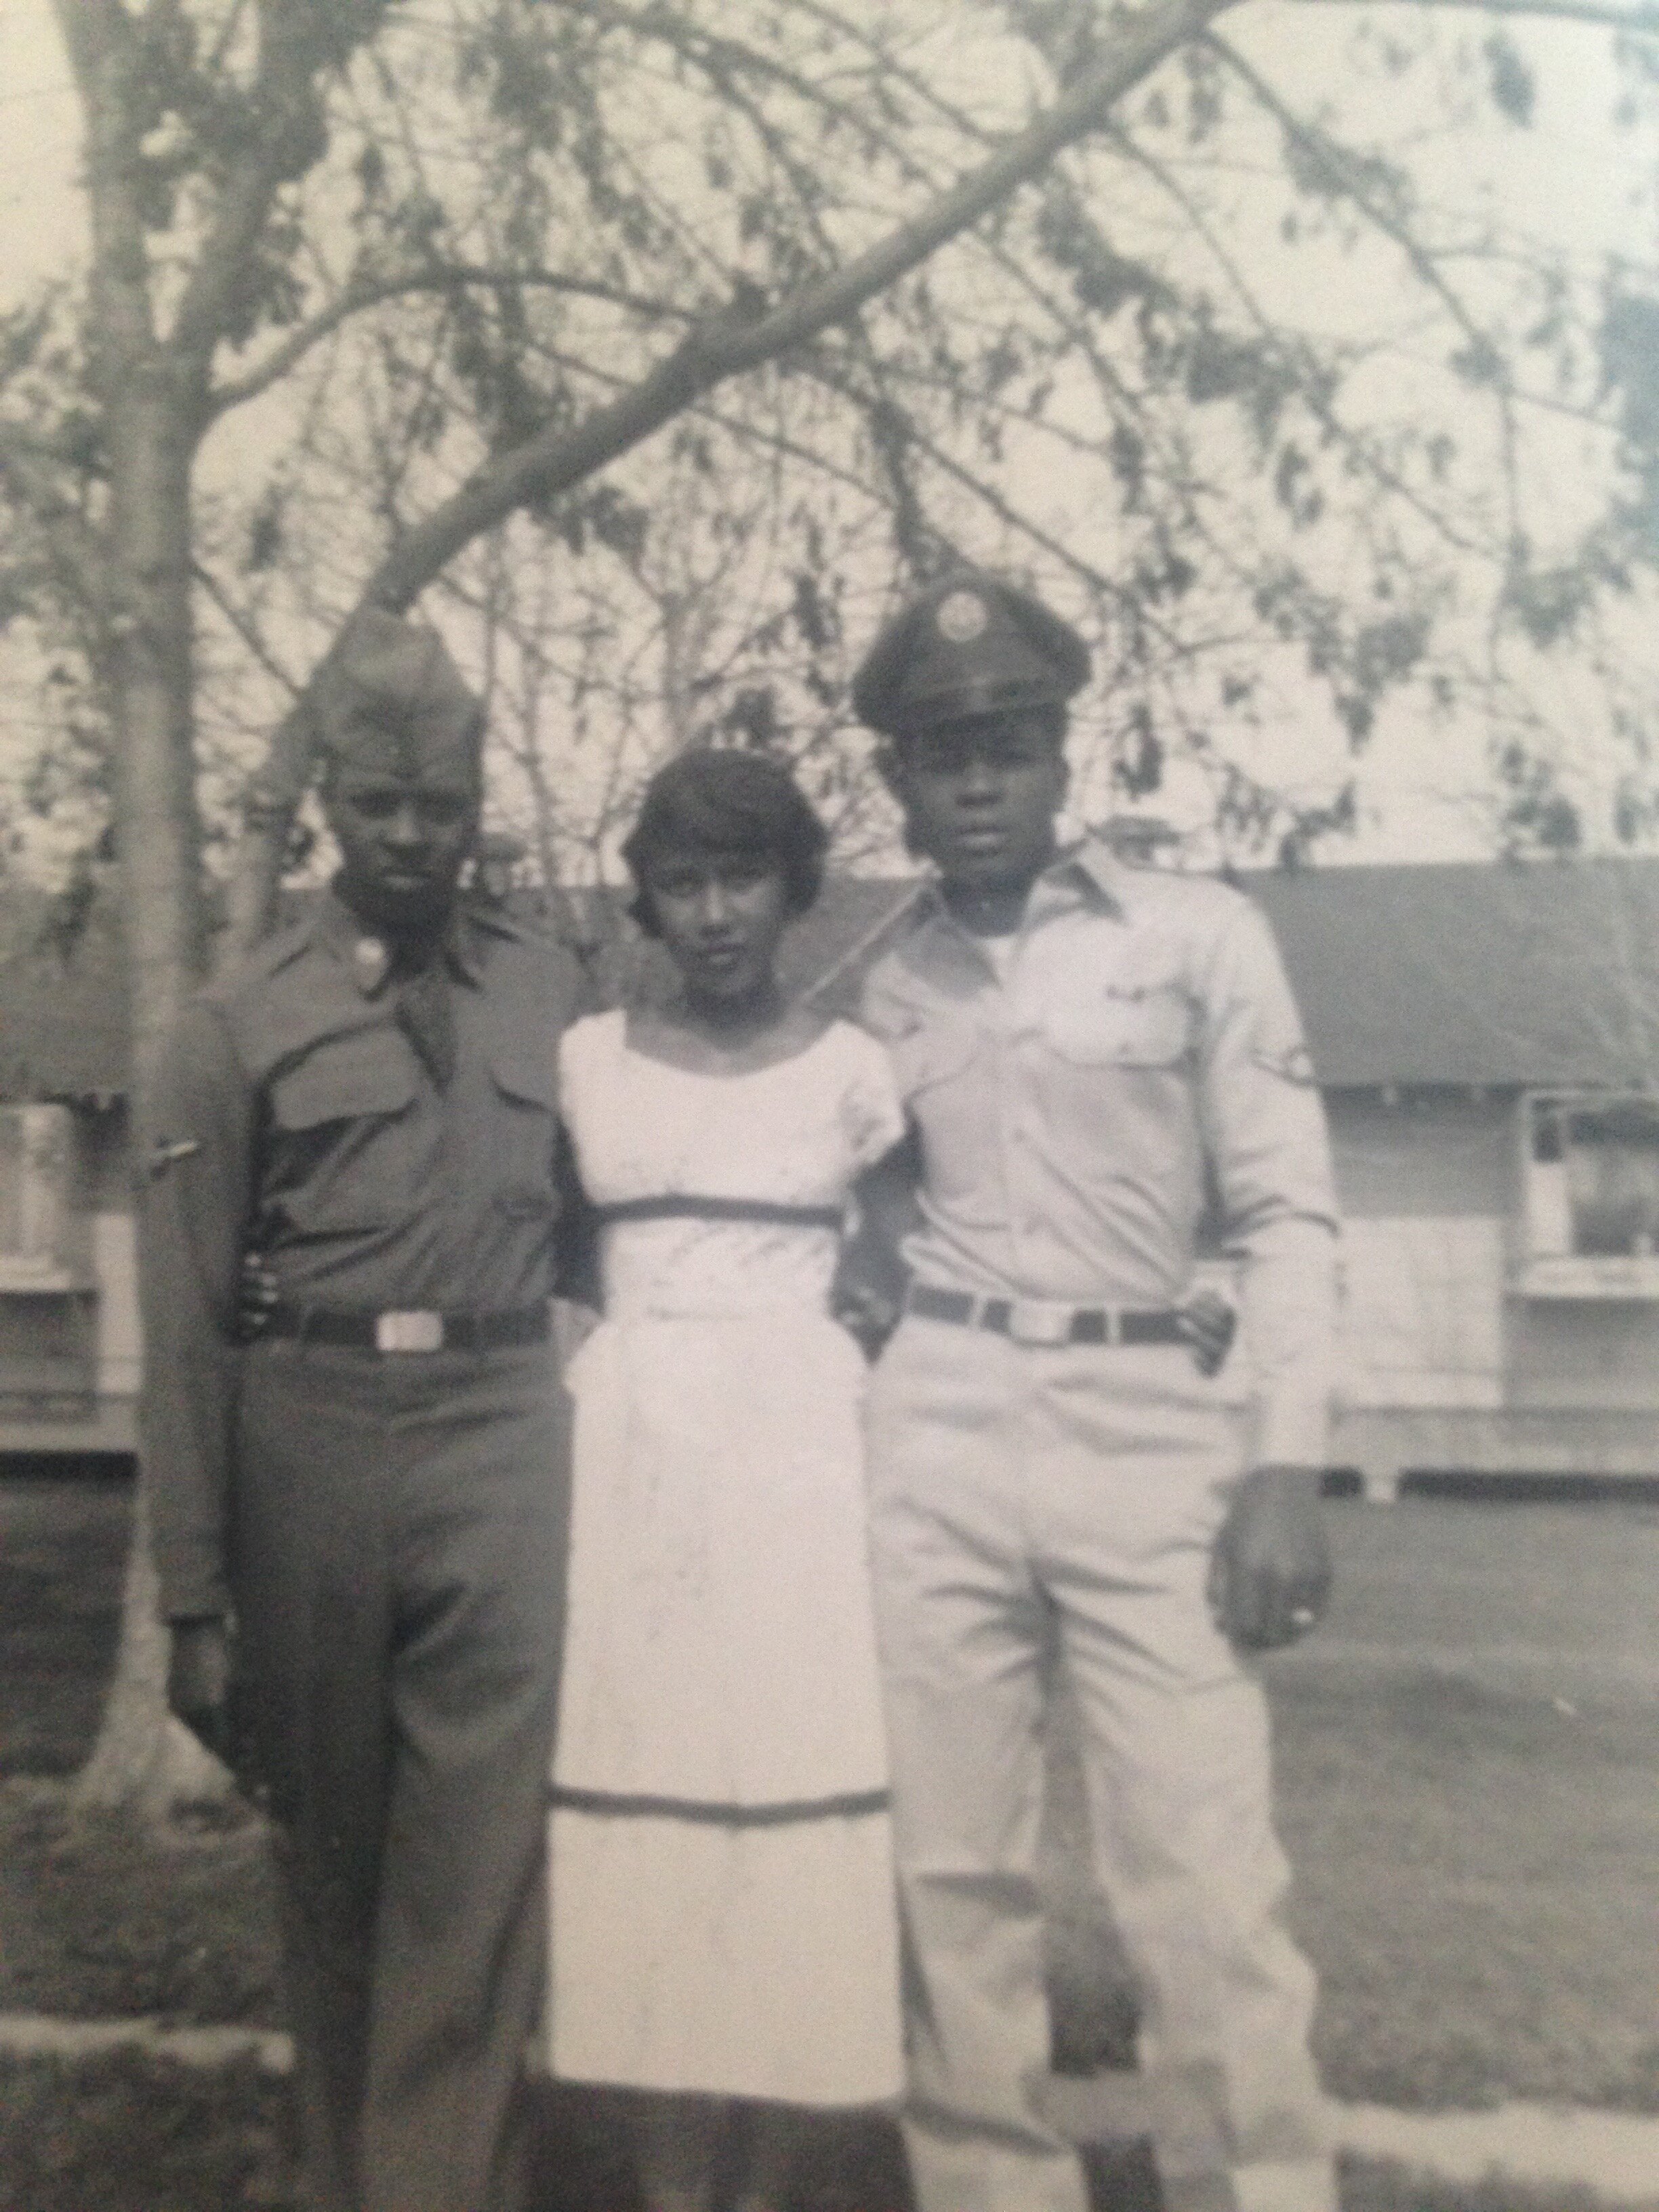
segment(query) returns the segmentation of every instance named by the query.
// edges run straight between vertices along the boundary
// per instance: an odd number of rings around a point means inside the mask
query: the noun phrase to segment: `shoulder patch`
[[[1252,1060],[1267,1072],[1300,1087],[1314,1087],[1317,1082],[1316,1073],[1306,1044],[1299,1042],[1279,1052],[1257,1050],[1251,1054]]]

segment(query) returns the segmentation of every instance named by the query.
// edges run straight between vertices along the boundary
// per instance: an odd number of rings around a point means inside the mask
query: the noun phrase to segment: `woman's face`
[[[775,954],[789,918],[787,888],[782,871],[774,860],[755,854],[686,849],[663,853],[647,866],[645,884],[660,937],[693,1000],[728,1009],[767,994],[773,986]]]

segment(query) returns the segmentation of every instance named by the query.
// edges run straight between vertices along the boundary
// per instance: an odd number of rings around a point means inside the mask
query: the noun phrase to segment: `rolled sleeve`
[[[164,1614],[172,1619],[223,1614],[230,1609],[226,1543],[237,1364],[234,1333],[240,1264],[248,1209],[252,1096],[222,1016],[205,1002],[189,1010],[164,1049],[153,1093],[149,1155],[142,1164],[140,1289],[145,1340],[145,1371],[141,1414],[143,1458]]]
[[[1201,1111],[1229,1253],[1243,1261],[1243,1341],[1251,1368],[1255,1407],[1252,1462],[1321,1466],[1326,1461],[1334,1368],[1338,1216],[1327,1127],[1297,1013],[1271,932],[1255,908],[1241,905],[1215,949],[1206,981],[1206,1030],[1201,1054]]]

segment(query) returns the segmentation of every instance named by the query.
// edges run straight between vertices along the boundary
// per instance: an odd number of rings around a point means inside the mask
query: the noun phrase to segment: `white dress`
[[[569,1598],[551,1817],[551,2059],[564,2079],[830,2106],[895,2096],[902,2081],[893,1870],[868,1566],[860,1437],[863,1360],[826,1308],[838,1237],[832,1225],[676,1217],[609,1221],[601,1231],[606,1316],[574,1359],[574,1471]],[[681,1070],[630,1050],[622,1013],[580,1021],[562,1042],[561,1098],[586,1191],[599,1206],[684,1196],[830,1209],[902,1132],[902,1115],[884,1051],[860,1030],[837,1022],[795,1056],[756,1071],[724,1076]]]

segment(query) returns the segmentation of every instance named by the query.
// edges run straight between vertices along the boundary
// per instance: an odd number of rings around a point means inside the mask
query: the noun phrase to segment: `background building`
[[[1345,1224],[1345,1407],[1333,1455],[1382,1496],[1407,1477],[1659,1478],[1659,859],[1609,859],[1550,864],[1336,868],[1260,875],[1245,884],[1273,921],[1305,1018],[1315,1066],[1330,1111]],[[0,1452],[131,1449],[138,1356],[125,1083],[125,971],[112,918],[95,908],[71,936],[52,902],[14,888],[0,908]],[[795,935],[787,957],[792,981],[844,1006],[908,896],[901,884],[842,879]],[[648,988],[650,955],[617,940],[612,918],[591,914],[612,989]]]

